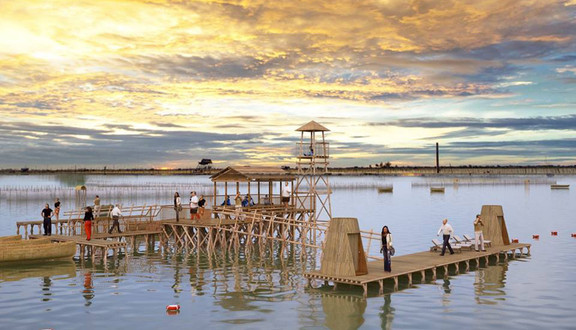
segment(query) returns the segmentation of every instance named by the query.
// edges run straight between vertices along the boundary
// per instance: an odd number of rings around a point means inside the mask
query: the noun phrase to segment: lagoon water
[[[391,283],[386,283],[384,296],[379,296],[377,285],[369,288],[368,298],[364,299],[360,288],[341,286],[335,291],[330,287],[309,288],[301,273],[307,266],[291,250],[281,259],[277,249],[255,253],[178,254],[147,250],[142,245],[136,254],[109,259],[107,268],[97,259],[95,263],[80,260],[5,266],[0,264],[0,328],[5,329],[97,329],[151,329],[210,328],[267,329],[284,328],[331,329],[380,328],[409,329],[490,329],[495,327],[511,329],[573,329],[576,322],[576,265],[574,261],[576,239],[569,236],[576,231],[576,177],[508,177],[458,178],[461,183],[455,186],[453,177],[329,177],[335,189],[332,198],[332,216],[357,217],[362,229],[378,231],[385,224],[390,227],[398,255],[427,250],[443,218],[449,218],[457,234],[471,234],[473,218],[485,204],[502,204],[510,236],[532,244],[531,255],[526,258],[496,263],[492,259],[489,266],[455,274],[453,270],[447,275],[408,287],[406,282],[400,281],[400,291],[394,292]],[[16,231],[15,221],[38,220],[44,203],[54,201],[49,189],[87,184],[89,202],[92,198],[91,186],[106,192],[107,187],[117,187],[101,195],[104,204],[120,202],[124,205],[171,204],[171,189],[164,191],[159,187],[182,186],[210,191],[208,177],[170,176],[0,176],[0,235],[13,235]],[[571,185],[571,190],[551,190],[549,184],[522,184],[526,180],[551,180]],[[426,184],[443,180],[447,188],[444,194],[431,194]],[[167,316],[164,307],[169,304],[181,304],[181,313]],[[63,211],[74,207],[73,195],[63,195]],[[394,185],[394,193],[378,193],[376,186]],[[27,187],[32,192],[23,196],[15,192],[16,187]],[[532,240],[532,234],[540,234],[540,240]],[[143,189],[158,184],[158,190]],[[551,236],[550,231],[558,231],[558,237]],[[369,253],[378,254],[376,246]]]

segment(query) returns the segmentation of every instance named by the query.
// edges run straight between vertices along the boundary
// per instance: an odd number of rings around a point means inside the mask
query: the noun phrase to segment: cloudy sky
[[[440,142],[443,164],[576,164],[576,0],[442,0],[316,0],[282,1],[261,0],[141,1],[132,0],[36,1],[0,1],[0,167],[62,167],[79,166],[192,167],[202,158],[211,158],[221,164],[292,164],[294,147],[300,136],[293,130],[313,119],[332,129],[328,134],[334,166],[363,165],[389,161],[399,165],[434,165],[434,143]]]

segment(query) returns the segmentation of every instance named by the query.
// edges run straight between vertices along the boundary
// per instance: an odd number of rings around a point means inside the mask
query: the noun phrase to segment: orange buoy
[[[533,239],[539,239],[539,235],[533,235]]]
[[[179,311],[180,309],[180,305],[176,304],[174,305],[167,305],[166,308],[167,311]]]
[[[556,231],[552,231],[551,234],[553,236],[557,236],[558,234],[558,232]]]
[[[515,237],[512,241],[512,243],[519,243],[519,240],[516,238]]]

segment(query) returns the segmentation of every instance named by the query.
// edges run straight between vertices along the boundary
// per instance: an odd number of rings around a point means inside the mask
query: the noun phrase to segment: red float
[[[167,311],[179,311],[180,309],[180,305],[176,304],[177,305],[167,305],[166,308]]]
[[[539,239],[539,235],[533,235],[533,239]]]
[[[512,241],[512,243],[519,243],[519,240],[516,238],[515,237]]]
[[[557,236],[558,234],[558,232],[556,231],[552,231],[551,234],[553,236]]]

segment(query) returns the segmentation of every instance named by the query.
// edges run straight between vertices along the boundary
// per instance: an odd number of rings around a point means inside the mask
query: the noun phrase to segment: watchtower
[[[325,141],[325,132],[330,130],[315,121],[311,121],[297,129],[301,134],[300,140],[296,146],[297,181],[294,194],[296,198],[296,209],[306,210],[300,214],[308,215],[310,221],[315,222],[318,220],[331,220],[332,216],[331,212],[330,189],[329,181],[326,175],[329,163],[329,143]]]

